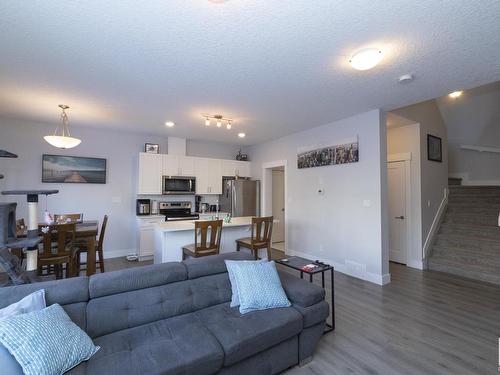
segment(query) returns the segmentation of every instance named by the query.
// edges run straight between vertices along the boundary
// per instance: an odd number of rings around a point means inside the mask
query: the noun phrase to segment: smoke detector
[[[405,75],[401,75],[398,79],[398,82],[402,84],[405,84],[410,82],[413,81],[414,77],[412,74],[403,74]]]

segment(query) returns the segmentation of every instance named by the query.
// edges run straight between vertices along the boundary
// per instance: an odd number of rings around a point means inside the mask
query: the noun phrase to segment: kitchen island
[[[194,243],[194,235],[195,221],[191,220],[184,220],[182,221],[173,221],[156,224],[154,229],[155,235],[154,264],[174,261],[182,261],[182,247]],[[235,240],[241,238],[251,236],[251,227],[252,217],[242,217],[232,218],[230,223],[223,223],[220,249],[220,253],[223,253],[236,251],[236,245]],[[262,249],[261,257],[267,257],[265,249]]]

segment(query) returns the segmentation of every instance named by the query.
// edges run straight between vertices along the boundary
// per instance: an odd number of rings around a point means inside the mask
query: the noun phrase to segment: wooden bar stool
[[[194,258],[218,254],[220,249],[221,231],[222,233],[223,220],[214,220],[212,221],[195,221],[195,243],[182,247],[183,255],[183,261],[187,256],[196,257]],[[198,236],[200,236],[200,241],[198,241]]]
[[[236,240],[237,247],[236,251],[240,251],[240,247],[244,247],[250,249],[255,259],[258,259],[258,250],[260,249],[267,248],[268,260],[272,260],[271,251],[271,242],[273,222],[273,216],[266,217],[252,217],[251,237],[242,238]]]

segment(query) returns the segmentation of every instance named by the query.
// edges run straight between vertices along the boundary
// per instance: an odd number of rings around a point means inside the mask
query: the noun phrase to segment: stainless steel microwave
[[[162,193],[166,195],[173,195],[177,194],[182,195],[194,195],[196,192],[196,177],[171,176],[163,176],[162,187]]]

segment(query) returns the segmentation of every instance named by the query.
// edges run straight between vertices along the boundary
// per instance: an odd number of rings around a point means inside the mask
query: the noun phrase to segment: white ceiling
[[[443,95],[450,90],[473,87],[500,79],[500,1],[393,0],[389,1],[358,0],[328,1],[230,0],[219,5],[205,0],[175,0],[37,1],[1,0],[0,8],[0,116],[56,123],[59,114],[57,104],[70,104],[70,120],[73,126],[94,126],[235,143],[252,144],[323,124],[374,108],[393,109]],[[387,56],[375,70],[362,72],[351,70],[346,59],[356,49],[377,45]],[[222,114],[236,119],[232,130],[205,128],[199,115],[204,112]],[[413,72],[415,81],[406,85],[397,84],[397,76]],[[178,125],[170,130],[162,125],[167,120],[175,121]],[[238,131],[245,131],[248,137],[241,141],[236,135]]]

